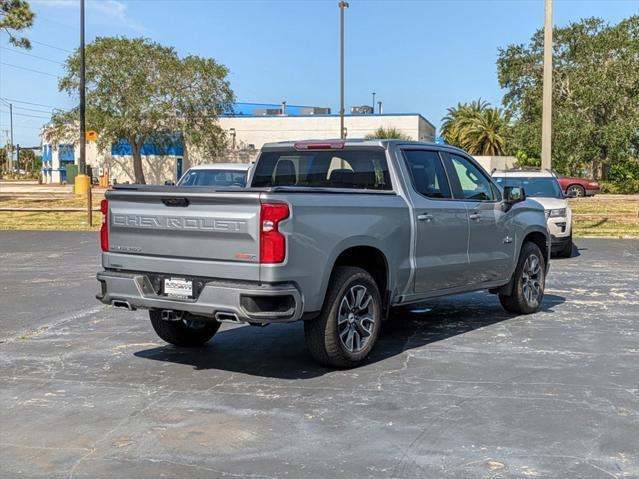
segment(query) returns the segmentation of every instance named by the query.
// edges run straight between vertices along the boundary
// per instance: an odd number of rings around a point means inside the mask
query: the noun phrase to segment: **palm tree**
[[[398,129],[391,126],[386,128],[382,126],[376,129],[373,134],[366,135],[366,139],[392,139],[411,140],[411,138],[403,133]]]
[[[508,126],[508,122],[501,109],[497,108],[487,108],[473,119],[464,130],[463,136],[461,139],[463,148],[471,154],[477,155],[496,156],[505,154],[505,130]]]
[[[447,108],[447,114],[442,120],[442,136],[447,143],[464,149],[474,155],[504,155],[506,144],[505,135],[510,121],[500,108],[491,108],[489,103],[480,99],[467,103],[458,103],[456,107]]]

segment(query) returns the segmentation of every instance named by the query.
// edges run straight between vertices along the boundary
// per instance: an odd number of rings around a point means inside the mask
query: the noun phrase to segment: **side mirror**
[[[164,185],[167,186],[173,186],[176,184],[172,181],[168,180],[164,182]]]
[[[525,201],[526,197],[525,190],[521,187],[505,186],[503,190],[503,195],[505,203],[511,205],[520,202]]]

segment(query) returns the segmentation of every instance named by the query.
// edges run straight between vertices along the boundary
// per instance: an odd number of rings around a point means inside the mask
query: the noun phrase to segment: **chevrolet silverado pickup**
[[[317,361],[332,367],[353,367],[364,361],[374,345],[390,309],[435,297],[485,289],[497,295],[504,308],[514,314],[536,313],[542,301],[549,259],[550,240],[543,206],[526,197],[523,187],[500,187],[465,151],[445,145],[395,140],[345,140],[272,143],[264,146],[244,188],[119,185],[108,191],[102,205],[101,249],[103,270],[97,276],[101,290],[97,299],[117,307],[148,310],[153,328],[163,340],[181,347],[201,346],[212,338],[223,322],[257,325],[303,320],[308,351]]]

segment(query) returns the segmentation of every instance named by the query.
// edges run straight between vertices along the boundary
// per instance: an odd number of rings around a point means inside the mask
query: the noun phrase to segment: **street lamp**
[[[338,5],[340,9],[340,138],[345,139],[344,116],[344,10],[350,6],[346,1],[340,1]]]
[[[85,15],[84,0],[80,0],[80,84],[79,86],[80,90],[79,94],[80,98],[80,146],[79,173],[81,175],[86,175],[86,137],[85,114],[85,90],[86,88],[85,81]]]
[[[372,103],[373,115],[375,112],[375,97],[376,93],[374,92],[372,92]]]
[[[552,0],[545,0],[544,42],[543,67],[542,120],[542,135],[541,166],[542,170],[551,170],[552,164],[551,158],[552,150],[551,144],[552,142],[552,72],[553,67],[552,48],[553,37],[552,14]]]

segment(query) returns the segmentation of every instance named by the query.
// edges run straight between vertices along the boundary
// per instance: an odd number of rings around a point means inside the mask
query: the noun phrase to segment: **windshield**
[[[179,186],[206,186],[229,187],[246,187],[247,171],[237,170],[207,169],[193,169],[186,172],[177,184]]]
[[[523,187],[525,191],[526,196],[533,197],[562,198],[564,197],[556,178],[552,177],[494,177],[495,181],[503,188],[504,186]]]

